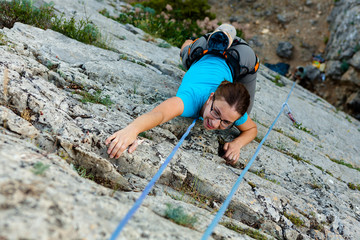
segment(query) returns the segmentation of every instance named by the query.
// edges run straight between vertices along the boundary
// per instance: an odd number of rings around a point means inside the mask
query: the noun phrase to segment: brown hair
[[[247,90],[243,84],[237,82],[233,83],[230,82],[224,79],[215,92],[215,96],[217,99],[220,98],[224,98],[225,101],[232,107],[234,106],[237,112],[242,116],[244,115],[248,108],[250,104],[250,96]]]

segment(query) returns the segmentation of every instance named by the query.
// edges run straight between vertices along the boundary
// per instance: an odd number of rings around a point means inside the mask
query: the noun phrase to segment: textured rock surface
[[[107,158],[104,141],[111,133],[123,127],[139,115],[151,109],[165,99],[175,94],[184,73],[179,67],[179,48],[158,48],[157,43],[143,41],[144,33],[139,29],[119,24],[100,15],[97,11],[106,7],[111,13],[121,9],[122,3],[110,4],[93,0],[82,5],[74,1],[54,1],[56,9],[70,16],[75,12],[77,18],[88,16],[110,40],[111,45],[117,52],[105,50],[80,43],[50,30],[45,31],[17,22],[13,28],[0,30],[8,44],[0,47],[0,125],[0,239],[108,239],[118,223],[125,215],[185,131],[192,120],[180,117],[147,132],[143,142],[134,154],[125,154],[117,160]],[[296,128],[286,116],[282,115],[234,197],[222,222],[231,222],[244,228],[255,228],[268,238],[291,239],[356,239],[360,234],[360,191],[349,189],[348,184],[360,185],[360,123],[297,85],[288,102],[295,117],[301,126]],[[230,141],[238,133],[234,130],[207,132],[197,123],[148,197],[120,236],[120,239],[199,239],[213,218],[215,212],[224,200],[241,172],[259,145],[255,140],[243,149],[239,163],[235,168],[226,165],[223,159],[218,156],[218,136]],[[285,87],[278,87],[272,81],[276,74],[261,66],[259,71],[256,98],[252,116],[259,128],[258,140],[262,138],[277,115],[293,83],[282,77]],[[182,207],[186,212],[197,217],[198,221],[192,229],[181,226],[165,218],[166,203]],[[109,106],[93,103],[81,103],[80,88],[92,94],[101,88],[101,97],[109,96],[113,104]],[[219,224],[213,235],[213,239],[252,239],[248,235],[237,233]],[[37,172],[40,161],[45,170],[41,173]],[[74,168],[85,178],[81,178]],[[86,170],[86,175],[78,169]]]
[[[327,66],[327,75],[334,83],[328,83],[328,88],[319,87],[319,92],[323,92],[321,95],[325,97],[332,92],[333,97],[328,97],[327,99],[336,106],[342,106],[342,108],[360,120],[360,108],[356,105],[348,104],[352,101],[349,96],[356,97],[355,101],[360,102],[360,88],[360,59],[360,37],[358,33],[360,32],[360,20],[359,16],[360,8],[360,2],[355,0],[344,0],[335,2],[335,5],[331,13],[328,18],[331,34],[326,50],[326,58],[329,63]]]

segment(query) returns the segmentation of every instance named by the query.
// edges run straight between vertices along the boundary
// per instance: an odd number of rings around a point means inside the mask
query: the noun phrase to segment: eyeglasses
[[[211,106],[210,113],[215,119],[220,120],[220,126],[225,129],[228,129],[232,127],[234,123],[235,122],[229,122],[231,121],[221,119],[220,115],[217,111],[213,109],[215,97],[215,96],[214,94],[212,104]]]

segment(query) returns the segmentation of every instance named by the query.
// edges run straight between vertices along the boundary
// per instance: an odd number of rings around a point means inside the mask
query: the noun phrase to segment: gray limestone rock
[[[289,59],[292,57],[293,50],[294,46],[289,42],[279,42],[277,47],[276,52],[279,57],[281,57]]]
[[[137,34],[132,33],[123,25],[101,15],[97,11],[105,8],[116,14],[124,6],[117,1],[113,3],[91,0],[82,5],[75,1],[56,1],[55,8],[69,16],[75,14],[77,19],[87,16],[105,33],[112,37],[113,52],[81,43],[50,30],[43,30],[17,22],[12,29],[1,29],[9,44],[0,48],[0,208],[0,238],[11,239],[108,239],[114,230],[185,132],[192,119],[178,117],[141,135],[142,142],[133,154],[125,153],[118,159],[110,159],[106,152],[105,139],[143,113],[149,111],[162,101],[175,95],[184,73],[179,67],[178,48],[160,48],[143,40],[143,31],[135,28]],[[241,228],[256,231],[268,238],[295,239],[327,238],[332,239],[356,239],[360,232],[360,192],[349,188],[350,184],[360,185],[360,144],[360,123],[297,84],[288,102],[298,125],[293,125],[287,114],[282,114],[234,196],[224,218],[214,231],[212,239],[253,239],[224,225],[230,222]],[[199,119],[142,205],[121,234],[119,239],[199,239],[228,195],[235,182],[253,155],[288,95],[292,82],[282,77],[285,87],[278,87],[271,81],[275,73],[261,65],[258,73],[255,103],[251,116],[258,126],[258,138],[242,149],[239,162],[235,167],[229,166],[219,155],[219,136],[229,142],[239,134],[235,129],[212,132],[204,129]],[[188,214],[198,218],[192,229],[177,224],[166,217],[167,204],[181,207]],[[104,104],[84,100],[84,92],[95,95],[99,98],[111,100],[112,104]],[[314,223],[324,222],[322,232],[312,228]],[[303,220],[301,227],[294,223],[297,218]],[[25,111],[29,112],[27,116],[20,114]]]

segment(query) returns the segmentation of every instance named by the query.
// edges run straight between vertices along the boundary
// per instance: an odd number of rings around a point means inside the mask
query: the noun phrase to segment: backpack
[[[250,46],[242,38],[236,37],[230,47],[224,51],[209,50],[208,41],[210,34],[207,34],[195,40],[190,44],[186,50],[186,46],[180,54],[182,59],[182,63],[186,70],[190,68],[192,64],[196,62],[200,59],[207,54],[214,54],[221,57],[225,59],[231,71],[234,82],[239,81],[243,78],[249,74],[254,74],[257,72],[260,63],[258,58]]]

